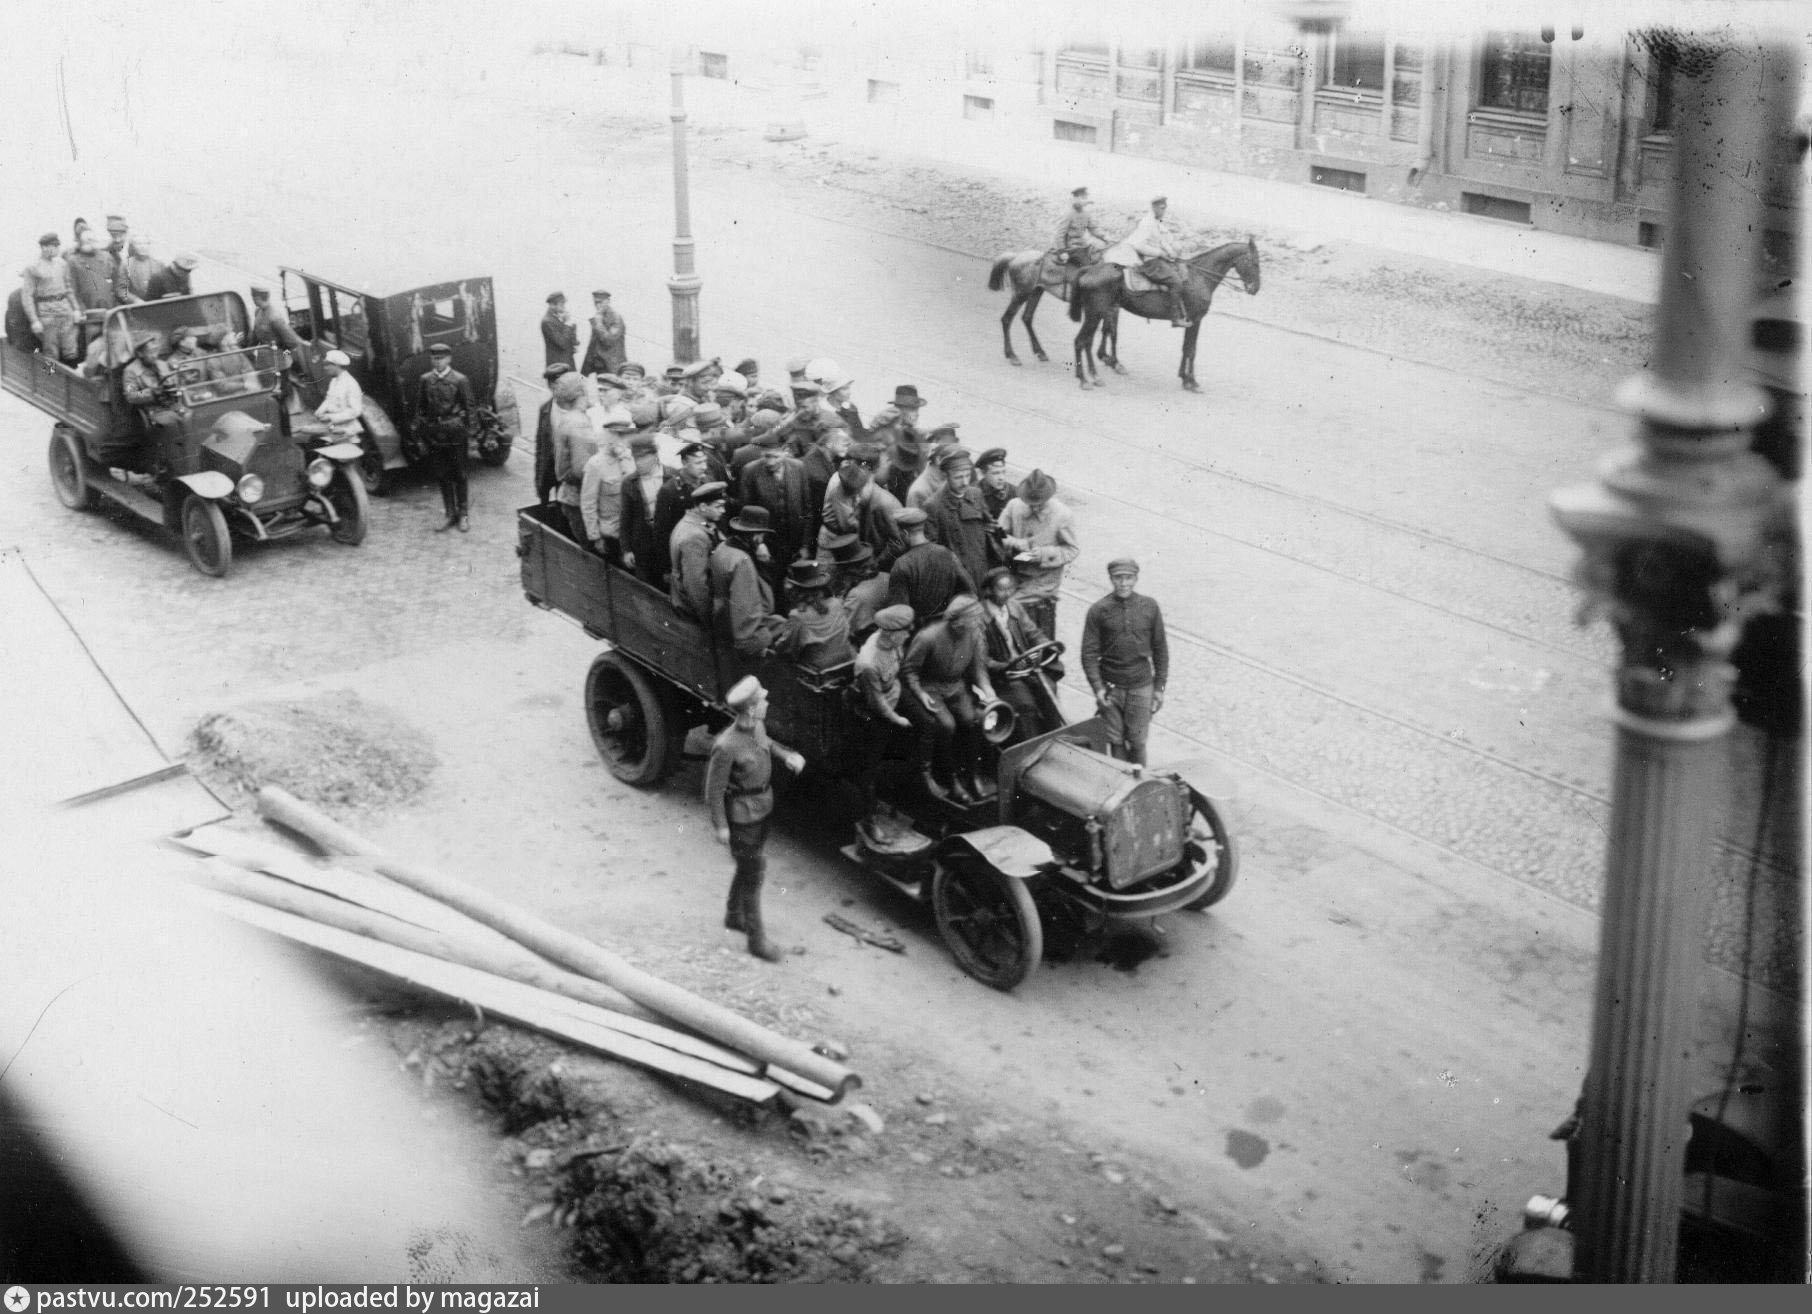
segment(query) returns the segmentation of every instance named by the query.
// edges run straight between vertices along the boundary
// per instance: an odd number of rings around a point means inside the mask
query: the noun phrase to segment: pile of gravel
[[[191,770],[227,802],[237,807],[248,806],[258,787],[279,786],[304,801],[331,809],[376,812],[404,802],[422,792],[438,761],[424,736],[403,719],[346,691],[307,701],[254,703],[204,717],[192,731],[186,760]]]

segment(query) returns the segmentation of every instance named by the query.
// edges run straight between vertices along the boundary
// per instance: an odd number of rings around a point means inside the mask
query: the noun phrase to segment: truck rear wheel
[[[931,900],[940,934],[964,971],[989,986],[1004,991],[1013,989],[1035,970],[1042,956],[1043,936],[1037,909],[1026,885],[976,858],[940,862],[932,879]]]
[[[1184,906],[1191,911],[1205,910],[1224,899],[1234,885],[1238,870],[1238,851],[1236,842],[1214,805],[1198,794],[1194,795],[1191,835],[1185,847],[1186,854],[1196,869],[1205,863],[1212,863],[1214,874],[1205,892]]]
[[[224,515],[214,502],[191,493],[182,504],[181,526],[185,546],[192,564],[200,573],[217,578],[226,576],[231,569],[233,557],[232,541]]]
[[[652,678],[632,662],[612,651],[598,655],[587,672],[584,697],[588,725],[595,745],[610,773],[625,783],[642,788],[656,787],[671,771],[679,756],[673,717],[667,700]]]
[[[99,495],[88,480],[78,438],[73,432],[59,425],[53,429],[48,455],[51,480],[60,501],[71,510],[88,510],[96,506]]]

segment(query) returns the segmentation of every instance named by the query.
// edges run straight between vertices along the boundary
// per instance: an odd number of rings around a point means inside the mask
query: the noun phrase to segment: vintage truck
[[[271,347],[215,349],[173,367],[155,404],[135,405],[124,395],[123,374],[140,343],[161,354],[181,328],[195,328],[210,344],[229,331],[243,338],[248,328],[246,307],[237,293],[228,291],[115,307],[84,329],[96,350],[80,370],[8,342],[0,344],[0,385],[54,418],[49,447],[50,476],[59,499],[72,510],[90,509],[105,498],[181,536],[193,567],[205,575],[224,577],[232,568],[235,541],[270,541],[323,525],[337,542],[356,546],[365,540],[368,520],[367,492],[357,473],[360,448],[301,430],[282,379],[283,355]]]
[[[851,813],[855,837],[842,854],[917,901],[930,903],[941,935],[965,972],[1003,991],[1020,984],[1040,963],[1047,923],[1083,930],[1214,905],[1230,892],[1238,871],[1237,847],[1220,811],[1233,791],[1205,768],[1190,780],[1109,757],[1099,720],[1064,725],[1058,712],[1055,729],[1015,741],[990,735],[995,794],[971,805],[917,789],[911,771],[882,771],[875,777],[893,825]],[[733,720],[722,694],[745,674],[756,674],[769,691],[768,729],[774,740],[801,753],[809,765],[795,788],[829,808],[844,800],[865,739],[893,734],[861,710],[847,671],[808,672],[783,659],[743,660],[710,628],[678,612],[663,593],[577,544],[566,533],[556,507],[536,506],[518,511],[520,574],[529,601],[564,617],[606,644],[585,675],[584,704],[590,733],[609,771],[632,786],[654,788],[677,766],[687,732],[695,725],[718,729]],[[892,750],[909,757],[910,743],[896,739]]]
[[[408,284],[396,265],[387,265],[368,282],[350,276],[335,280],[290,266],[280,269],[281,297],[292,327],[306,346],[295,377],[306,406],[318,405],[328,382],[318,360],[327,350],[339,348],[351,359],[350,371],[364,392],[360,468],[369,494],[383,495],[393,472],[422,463],[427,453],[414,416],[415,386],[430,366],[429,349],[439,342],[451,348],[453,368],[469,378],[478,404],[477,422],[471,436],[471,454],[489,466],[503,466],[519,432],[518,403],[500,372],[493,286],[488,276]]]

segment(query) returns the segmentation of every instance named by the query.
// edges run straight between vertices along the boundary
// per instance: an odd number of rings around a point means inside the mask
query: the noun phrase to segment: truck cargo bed
[[[0,341],[0,386],[58,420],[73,427],[85,437],[99,437],[108,433],[112,424],[112,415],[92,384],[75,371],[46,356],[22,350],[8,342]]]

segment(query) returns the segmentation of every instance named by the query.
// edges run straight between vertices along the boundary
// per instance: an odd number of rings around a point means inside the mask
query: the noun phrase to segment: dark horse
[[[1044,294],[1048,291],[1062,300],[1069,300],[1075,280],[1072,266],[1065,264],[1052,266],[1066,272],[1060,284],[1046,281],[1046,251],[1028,249],[1003,254],[993,263],[988,282],[989,291],[999,291],[1010,282],[1013,295],[1001,320],[1006,358],[1015,365],[1022,364],[1011,343],[1011,325],[1014,315],[1023,308],[1023,324],[1037,360],[1049,361],[1033,328],[1033,316]],[[1107,332],[1105,323],[1102,330],[1104,344]]]
[[[1083,271],[1070,298],[1070,318],[1083,324],[1075,339],[1077,376],[1082,389],[1100,386],[1092,343],[1097,329],[1104,331],[1101,358],[1121,373],[1117,357],[1118,311],[1123,308],[1146,319],[1169,321],[1172,313],[1170,298],[1162,289],[1134,293],[1126,291],[1122,269],[1109,263]],[[1198,334],[1215,292],[1230,269],[1237,272],[1249,296],[1260,291],[1260,262],[1254,239],[1250,235],[1245,243],[1227,243],[1180,262],[1187,275],[1182,296],[1191,323],[1184,333],[1179,373],[1184,390],[1201,391],[1194,376],[1194,360]]]

